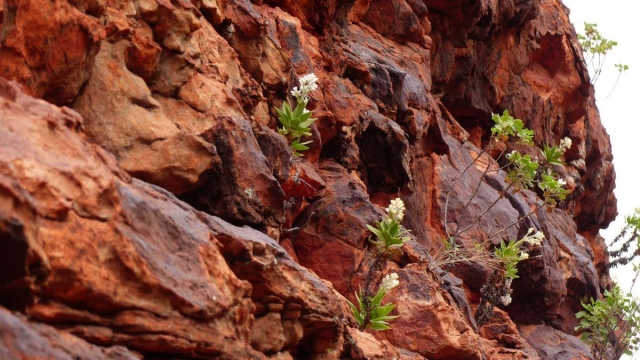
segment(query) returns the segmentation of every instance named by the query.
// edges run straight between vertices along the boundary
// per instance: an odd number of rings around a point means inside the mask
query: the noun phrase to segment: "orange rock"
[[[66,332],[59,331],[52,327],[43,324],[31,323],[22,315],[9,313],[5,308],[0,308],[0,325],[3,335],[0,339],[0,355],[4,359],[33,358],[44,358],[61,359],[66,358],[109,359],[132,360],[141,359],[140,355],[130,351],[121,346],[105,347],[96,346]]]
[[[29,312],[32,319],[58,326],[92,343],[104,346],[122,345],[145,354],[160,354],[194,358],[217,355],[232,358],[260,359],[265,357],[249,345],[251,339],[260,351],[280,350],[286,344],[290,350],[323,353],[329,346],[341,352],[343,324],[333,319],[343,317],[342,304],[334,291],[314,275],[291,260],[277,243],[265,235],[252,229],[235,227],[219,219],[194,210],[162,189],[131,178],[117,166],[112,156],[83,139],[80,116],[67,108],[60,109],[22,94],[16,84],[0,79],[0,222],[3,276],[0,280],[0,305]],[[254,303],[266,296],[272,304],[277,297],[285,304],[273,308],[286,316],[279,337],[261,337],[260,327],[253,328]],[[273,334],[263,329],[262,334]]]
[[[97,18],[103,14],[105,9],[103,3],[90,1],[77,7],[64,0],[35,2],[10,0],[4,2],[10,12],[0,17],[0,21],[7,31],[0,41],[0,46],[3,50],[0,54],[0,76],[20,82],[24,86],[27,93],[33,96],[40,97],[57,104],[68,104],[73,100],[89,77],[94,59],[100,47],[101,40],[105,37],[105,31]],[[12,25],[7,26],[9,19]]]
[[[0,0],[0,76],[19,81],[28,94],[72,107],[59,109],[26,97],[14,86],[0,81],[0,240],[0,263],[0,305],[32,314],[32,320],[51,324],[100,346],[123,345],[145,356],[332,359],[344,357],[511,358],[554,358],[567,348],[568,357],[587,355],[572,336],[578,300],[610,286],[605,243],[597,232],[616,216],[611,143],[600,121],[584,59],[566,10],[560,1],[414,0],[225,0],[47,1]],[[543,144],[555,145],[567,135],[575,145],[565,153],[566,167],[555,171],[566,179],[571,194],[557,209],[535,211],[529,219],[517,221],[539,205],[536,192],[505,193],[504,173],[492,159],[516,147],[507,140],[474,163],[474,158],[489,141],[490,114],[507,109],[535,132],[535,146],[517,148],[536,157]],[[461,264],[429,274],[424,270],[452,231],[469,227],[455,239],[461,247],[481,243],[488,251],[502,240],[516,239],[532,227],[544,232],[547,240],[519,265],[511,305],[480,331],[488,340],[474,333],[470,301],[475,303],[492,270],[479,263]],[[403,224],[413,235],[403,251],[379,262],[379,267],[400,272],[407,283],[394,291],[401,315],[388,333],[361,333],[345,329],[356,326],[344,299],[371,278],[372,287],[384,273],[373,265],[377,251],[368,243],[368,229],[383,213],[383,208],[393,197],[401,197],[408,208]],[[311,129],[313,143],[302,159],[292,158],[288,142],[278,133],[274,108],[288,96],[298,77],[312,71],[318,76],[320,88],[311,94],[309,108],[318,119]],[[264,232],[227,224],[251,226]]]

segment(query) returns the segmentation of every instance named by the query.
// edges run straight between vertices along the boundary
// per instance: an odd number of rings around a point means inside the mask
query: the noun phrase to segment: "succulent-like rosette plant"
[[[288,100],[282,103],[282,108],[275,108],[278,115],[278,119],[282,127],[278,127],[278,132],[287,137],[295,156],[302,156],[301,151],[308,150],[308,146],[312,141],[299,142],[303,136],[311,136],[310,128],[316,119],[311,117],[312,114],[306,107],[309,101],[309,94],[318,88],[317,83],[318,79],[312,72],[300,78],[300,88],[296,87],[292,88],[291,95],[297,100],[295,109]]]
[[[400,316],[389,315],[396,305],[392,303],[382,304],[382,301],[387,292],[399,285],[398,275],[395,273],[390,273],[382,281],[377,292],[373,297],[369,297],[360,293],[355,293],[357,304],[354,304],[347,300],[354,317],[362,329],[369,328],[380,331],[390,329],[388,322]]]
[[[386,210],[387,216],[380,221],[376,222],[376,228],[367,224],[367,228],[376,236],[375,240],[369,240],[382,250],[389,250],[402,247],[406,242],[411,239],[407,236],[409,232],[400,223],[404,217],[405,207],[403,201],[399,198],[396,199],[392,200],[389,206]]]

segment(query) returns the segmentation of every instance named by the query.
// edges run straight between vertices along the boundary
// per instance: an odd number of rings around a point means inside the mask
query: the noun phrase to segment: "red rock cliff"
[[[565,359],[590,358],[589,349],[574,336],[575,314],[583,297],[596,297],[609,283],[603,240],[597,232],[615,217],[614,173],[608,135],[601,124],[579,45],[561,0],[253,0],[29,0],[0,0],[0,77],[0,98],[0,358],[219,359]],[[444,219],[446,192],[489,139],[490,115],[507,109],[535,132],[535,145],[556,144],[566,135],[574,142],[561,173],[572,193],[561,206],[549,212],[541,210],[519,222],[539,202],[531,191],[507,195],[459,240],[466,247],[503,227],[507,238],[522,236],[530,226],[542,230],[547,238],[535,256],[520,265],[511,305],[497,310],[490,322],[478,330],[473,315],[482,285],[488,281],[491,270],[481,264],[457,265],[451,273],[434,271],[428,265],[451,227],[468,225],[506,189],[503,172],[486,173],[473,166],[457,184]],[[375,276],[398,272],[401,285],[389,295],[397,305],[392,330],[376,333],[358,331],[344,297],[351,298],[366,277],[374,251],[366,226],[379,218],[390,199],[399,196],[408,204],[405,225],[413,234],[402,255],[384,262]],[[293,157],[285,139],[277,133],[275,111],[300,76],[313,71],[321,80],[309,103],[315,117],[311,149],[300,159]],[[479,181],[478,195],[467,204]]]

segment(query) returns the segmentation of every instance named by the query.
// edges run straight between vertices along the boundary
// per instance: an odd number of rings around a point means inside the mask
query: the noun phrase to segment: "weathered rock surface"
[[[1,318],[25,329],[59,357],[85,353],[101,357],[253,358],[510,359],[589,358],[589,350],[574,337],[575,313],[583,296],[596,297],[610,284],[604,241],[597,232],[615,217],[614,173],[609,139],[600,120],[574,29],[560,0],[505,1],[377,0],[212,0],[23,1],[0,0],[0,76],[22,83],[24,94],[14,85],[0,79],[0,306],[31,315],[26,321],[0,309]],[[567,166],[559,170],[572,194],[553,211],[536,210],[540,202],[532,192],[506,193],[503,173],[488,155],[472,163],[489,138],[490,115],[507,109],[534,131],[537,148],[570,136],[574,145],[566,154]],[[485,241],[486,246],[522,236],[531,226],[544,232],[547,240],[520,266],[511,304],[478,330],[471,313],[492,270],[478,263],[433,270],[428,263],[453,231],[465,229],[456,239],[462,247]],[[311,93],[309,108],[318,119],[312,128],[311,149],[301,158],[293,157],[284,137],[278,134],[275,106],[280,106],[300,76],[313,71],[320,78],[319,89]],[[376,333],[358,331],[345,301],[361,286],[374,285],[388,272],[398,272],[402,284],[389,295],[397,305],[391,331]],[[376,262],[366,225],[378,220],[391,199],[399,195],[408,206],[404,223],[413,236],[402,252]],[[69,107],[56,108],[26,95]],[[65,343],[82,343],[74,354]],[[474,222],[495,200],[496,205]]]
[[[520,326],[519,330],[521,334],[529,343],[534,348],[541,359],[568,359],[591,359],[590,348],[578,339],[545,325],[528,325],[524,326]]]
[[[117,166],[114,158],[103,149],[84,141],[81,118],[69,108],[59,109],[21,93],[17,85],[0,80],[0,139],[1,228],[3,276],[0,280],[0,305],[29,313],[32,320],[53,325],[90,342],[103,346],[122,345],[143,354],[173,356],[184,358],[264,358],[263,352],[294,351],[308,354],[323,353],[328,347],[341,348],[344,315],[339,295],[315,276],[290,259],[287,254],[274,240],[253,229],[236,227],[214,217],[196,211],[164,190],[131,178]],[[274,320],[281,330],[278,338]],[[271,320],[266,328],[263,319]]]
[[[0,356],[4,359],[19,359],[23,358],[34,359],[39,358],[62,359],[93,359],[134,360],[140,358],[122,346],[116,346],[108,348],[102,348],[88,343],[79,338],[67,333],[58,331],[54,328],[46,325],[29,322],[24,316],[12,314],[5,309],[0,309],[0,328],[2,328],[2,336],[0,340]]]

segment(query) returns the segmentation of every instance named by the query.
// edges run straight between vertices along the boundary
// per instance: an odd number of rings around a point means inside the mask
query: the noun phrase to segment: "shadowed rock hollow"
[[[561,0],[344,0],[133,0],[42,1],[0,0],[0,141],[0,358],[180,359],[589,359],[589,350],[572,332],[582,298],[596,297],[610,285],[603,239],[597,233],[617,215],[610,139],[601,124],[579,44]],[[467,247],[506,227],[505,238],[519,238],[532,226],[547,236],[536,255],[520,265],[511,305],[496,310],[490,322],[479,329],[472,315],[491,270],[477,263],[434,273],[428,264],[440,248],[448,230],[467,227],[506,189],[503,172],[484,173],[480,164],[494,161],[485,156],[455,185],[444,217],[446,192],[489,140],[490,115],[507,109],[535,132],[535,145],[556,144],[565,136],[573,140],[563,169],[557,169],[571,193],[560,207],[519,220],[541,202],[529,191],[505,196],[458,240]],[[277,133],[275,106],[279,106],[300,77],[311,71],[321,79],[308,104],[315,118],[311,147],[302,158],[293,157],[285,138]],[[359,331],[346,302],[365,281],[373,265],[376,279],[396,271],[401,284],[388,295],[397,305],[392,329],[384,332]],[[367,225],[379,219],[390,199],[400,196],[407,206],[404,224],[413,234],[403,253],[374,266]],[[468,202],[479,182],[476,198]]]

